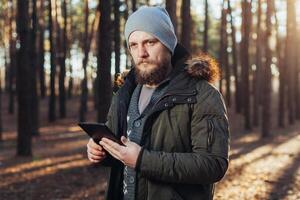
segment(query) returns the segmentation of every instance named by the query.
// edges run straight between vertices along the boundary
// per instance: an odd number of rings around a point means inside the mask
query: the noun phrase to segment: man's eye
[[[136,44],[130,44],[129,48],[130,46],[130,50],[131,49],[136,47],[138,45]]]
[[[149,45],[154,45],[155,43],[155,41],[150,40],[146,43]]]

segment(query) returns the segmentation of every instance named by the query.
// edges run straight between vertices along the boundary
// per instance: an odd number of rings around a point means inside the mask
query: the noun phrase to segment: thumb
[[[121,142],[126,146],[127,146],[129,141],[128,140],[125,136],[122,136],[121,138]]]

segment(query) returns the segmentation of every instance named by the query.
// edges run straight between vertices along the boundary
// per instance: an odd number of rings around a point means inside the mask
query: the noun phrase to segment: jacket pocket
[[[212,146],[214,142],[215,134],[215,128],[214,124],[213,119],[208,119],[207,122],[207,135],[208,133],[207,140],[207,151],[211,153],[212,149]]]

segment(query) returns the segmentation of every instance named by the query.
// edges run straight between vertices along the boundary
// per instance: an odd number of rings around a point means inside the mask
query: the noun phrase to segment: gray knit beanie
[[[130,15],[125,25],[125,38],[128,45],[128,40],[131,33],[135,31],[143,31],[148,33],[152,35],[156,38],[170,50],[173,55],[175,47],[177,43],[177,38],[174,31],[174,28],[168,13],[163,7],[156,7],[142,6],[136,11]]]

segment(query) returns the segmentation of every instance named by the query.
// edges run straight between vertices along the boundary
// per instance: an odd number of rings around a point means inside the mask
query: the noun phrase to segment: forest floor
[[[4,127],[3,140],[0,144],[0,199],[4,200],[69,199],[103,199],[105,189],[107,185],[107,180],[109,169],[90,164],[86,157],[86,145],[88,138],[77,125],[78,117],[77,118],[79,98],[74,98],[67,103],[68,115],[67,119],[59,119],[53,123],[47,123],[47,110],[48,104],[47,100],[42,100],[40,105],[41,109],[41,121],[40,136],[33,138],[32,144],[33,154],[32,158],[16,156],[16,116],[7,114],[7,100],[4,95],[4,106],[2,114]],[[283,129],[279,129],[274,126],[271,137],[261,139],[258,128],[248,132],[243,131],[242,116],[235,114],[229,109],[231,133],[230,167],[225,177],[216,185],[215,200],[280,200],[300,200],[300,122]],[[92,102],[88,104],[90,110],[87,121],[94,121],[96,117]]]

